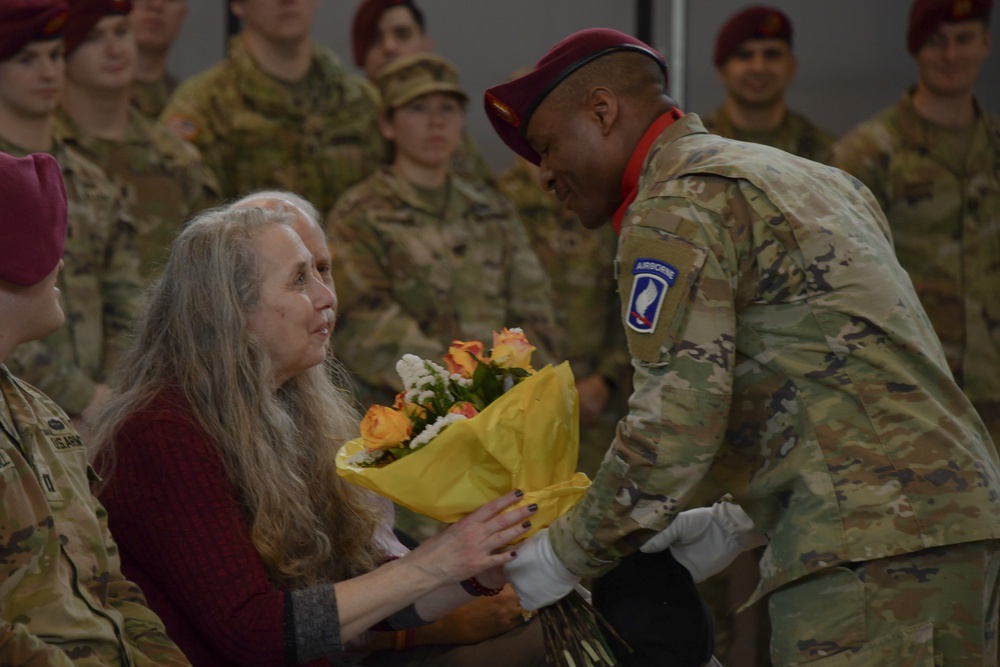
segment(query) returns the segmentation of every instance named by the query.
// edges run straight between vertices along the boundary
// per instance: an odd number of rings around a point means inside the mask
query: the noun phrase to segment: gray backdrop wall
[[[789,93],[789,105],[831,131],[840,134],[897,99],[903,90],[915,82],[916,68],[904,45],[910,0],[770,0],[766,2],[788,13],[794,25],[794,49],[799,59],[799,71]],[[456,64],[471,98],[467,122],[470,131],[495,169],[505,168],[513,156],[495,137],[481,108],[482,91],[507,78],[512,71],[535,62],[551,45],[574,31],[590,27],[608,27],[635,34],[635,1],[623,0],[417,0],[426,15],[435,50]],[[752,3],[745,0],[688,0],[679,6],[685,8],[684,63],[670,63],[672,68],[684,68],[684,90],[672,89],[687,111],[707,113],[721,103],[724,93],[716,78],[712,58],[716,32],[728,15]],[[224,55],[225,3],[220,0],[189,0],[188,19],[169,60],[172,72],[187,77],[209,67]],[[350,22],[357,0],[322,0],[313,33],[316,40],[334,50],[353,71],[350,54]],[[1000,114],[1000,32],[996,15],[991,26],[994,50],[983,69],[976,92],[981,102],[992,111]],[[653,45],[670,59],[671,20],[676,0],[653,0]]]

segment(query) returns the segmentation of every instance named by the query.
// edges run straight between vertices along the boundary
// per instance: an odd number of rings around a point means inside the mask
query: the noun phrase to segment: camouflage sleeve
[[[405,352],[424,358],[435,359],[446,354],[448,341],[435,340],[424,334],[420,322],[411,315],[395,296],[392,276],[386,265],[387,253],[379,236],[367,220],[365,201],[350,200],[335,208],[330,214],[327,225],[333,259],[332,270],[338,294],[338,318],[334,335],[334,349],[337,357],[367,384],[396,393],[403,388],[395,369],[396,363]]]
[[[181,138],[193,144],[199,151],[206,167],[212,178],[220,200],[236,195],[233,184],[226,181],[227,175],[232,172],[225,167],[231,158],[229,153],[224,128],[213,120],[217,118],[227,118],[229,111],[225,109],[220,109],[220,96],[206,92],[206,87],[200,79],[184,82],[171,97],[159,121],[169,130]]]
[[[532,246],[523,224],[511,205],[507,236],[511,247],[509,270],[509,290],[508,301],[510,314],[509,321],[518,322],[528,338],[537,347],[534,365],[539,366],[549,363],[555,364],[562,361],[563,335],[556,320],[552,288],[549,277]]]
[[[887,184],[888,174],[886,169],[888,162],[888,152],[873,129],[862,124],[832,145],[829,163],[834,166],[850,174],[862,182],[874,195],[880,207],[884,209],[888,204],[890,195]]]
[[[723,442],[732,393],[735,356],[735,250],[728,237],[712,238],[712,230],[726,227],[714,211],[696,209],[686,199],[657,198],[634,208],[629,217],[641,221],[623,229],[619,246],[620,292],[627,306],[622,312],[635,373],[629,413],[620,424],[611,450],[583,501],[553,524],[550,534],[556,554],[571,571],[584,576],[601,574],[668,524],[689,501]]]
[[[607,304],[606,329],[601,347],[601,355],[595,367],[595,371],[619,388],[627,376],[630,363],[625,332],[621,322],[621,300],[618,294],[616,285],[610,282],[606,300]]]
[[[106,253],[104,270],[101,277],[101,288],[104,306],[103,317],[104,338],[103,343],[103,376],[96,379],[103,381],[115,368],[128,343],[132,326],[139,313],[142,290],[139,255],[135,238],[135,227],[120,201],[114,208],[118,213],[114,222],[115,231]]]
[[[30,633],[25,625],[0,620],[0,665],[17,665],[27,667],[73,667],[74,663],[63,651],[47,643],[38,637]]]

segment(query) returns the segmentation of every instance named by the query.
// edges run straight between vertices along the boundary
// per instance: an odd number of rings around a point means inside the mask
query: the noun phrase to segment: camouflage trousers
[[[997,663],[998,575],[1000,568],[1000,541],[985,541],[934,548],[900,556],[831,568],[783,587],[771,594],[768,604],[772,626],[771,655],[773,665],[823,667],[847,665],[854,667],[995,667]]]

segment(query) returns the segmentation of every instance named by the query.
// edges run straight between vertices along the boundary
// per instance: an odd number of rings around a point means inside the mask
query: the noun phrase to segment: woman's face
[[[384,138],[395,143],[395,162],[406,161],[425,168],[446,168],[459,145],[464,124],[464,105],[458,97],[447,93],[436,92],[421,96],[395,110],[391,118],[383,119],[381,125]]]
[[[312,257],[297,234],[287,225],[275,224],[267,227],[256,236],[254,243],[260,255],[262,267],[262,279],[260,299],[256,309],[246,317],[249,331],[264,342],[270,354],[277,386],[308,369],[323,362],[331,329],[332,312],[336,309],[336,298],[314,270]]]

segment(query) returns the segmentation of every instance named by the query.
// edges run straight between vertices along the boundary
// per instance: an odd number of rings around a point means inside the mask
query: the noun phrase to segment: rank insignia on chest
[[[660,311],[669,288],[673,286],[678,274],[677,269],[671,265],[655,259],[640,258],[635,260],[632,270],[634,278],[628,303],[628,314],[626,322],[630,328],[640,333],[651,333],[655,330]]]

